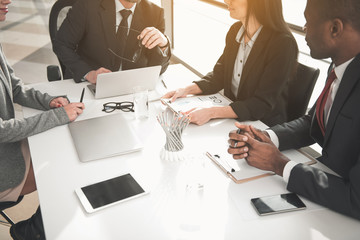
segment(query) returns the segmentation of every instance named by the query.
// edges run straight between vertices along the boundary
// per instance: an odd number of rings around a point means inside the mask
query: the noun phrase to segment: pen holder
[[[186,115],[177,114],[171,111],[165,111],[157,116],[157,119],[164,131],[166,135],[166,142],[163,148],[160,153],[161,160],[174,161],[180,161],[184,159],[183,151],[184,147],[182,140],[182,134],[184,130],[188,125],[190,121],[189,117],[185,116]]]

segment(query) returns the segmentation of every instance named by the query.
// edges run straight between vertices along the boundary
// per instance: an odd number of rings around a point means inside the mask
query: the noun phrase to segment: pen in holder
[[[189,117],[181,114],[177,114],[171,111],[165,111],[157,116],[157,119],[164,131],[166,135],[166,142],[163,149],[161,151],[160,155],[161,159],[165,160],[174,161],[179,161],[184,159],[183,152],[184,146],[182,140],[182,134],[184,130],[188,125],[190,121]]]

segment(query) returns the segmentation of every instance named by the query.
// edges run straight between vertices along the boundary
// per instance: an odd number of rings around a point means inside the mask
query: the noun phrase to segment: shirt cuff
[[[88,74],[87,72],[81,80],[81,82],[87,82],[86,76],[90,73],[88,71]]]
[[[283,180],[287,183],[288,183],[290,175],[290,174],[292,170],[298,163],[294,161],[289,161],[285,166],[283,170]]]
[[[166,46],[166,47],[163,51],[159,46],[160,49],[161,54],[162,52],[163,57],[168,57],[169,47],[170,46]]]
[[[276,134],[273,130],[267,129],[268,130],[264,130],[269,134],[271,140],[276,147],[279,148],[279,140]]]

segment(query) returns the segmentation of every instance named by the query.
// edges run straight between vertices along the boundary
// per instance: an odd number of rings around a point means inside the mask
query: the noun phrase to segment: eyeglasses
[[[125,56],[120,56],[114,51],[110,48],[107,49],[113,54],[113,55],[122,60],[128,61],[134,63],[135,63],[139,60],[142,53],[143,46],[142,42],[141,44],[142,39],[137,39],[137,37],[141,32],[137,30],[134,30],[134,29],[121,26],[118,26],[125,29],[127,29],[128,33],[128,37],[130,35],[135,35],[135,37],[138,41],[137,46],[137,48],[132,55],[130,59],[123,57]]]
[[[119,109],[125,112],[134,112],[134,104],[133,102],[125,101],[123,102],[110,102],[103,104],[103,109],[101,110],[107,113],[113,112],[114,110]]]

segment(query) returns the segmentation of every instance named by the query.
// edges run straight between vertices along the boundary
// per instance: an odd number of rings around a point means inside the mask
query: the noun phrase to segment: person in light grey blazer
[[[36,190],[35,180],[31,162],[29,147],[27,141],[27,137],[70,122],[75,120],[79,114],[81,114],[84,108],[84,103],[69,103],[68,99],[61,96],[53,97],[48,94],[44,94],[34,89],[25,87],[21,80],[15,76],[13,69],[10,67],[0,44],[0,202],[13,202],[17,201],[19,197],[32,192]],[[45,239],[40,210],[39,207],[37,211],[30,219],[15,224],[10,229],[10,233],[13,239]],[[27,107],[43,110],[43,112],[27,118],[15,118],[15,103]],[[8,5],[12,2],[9,0],[0,0],[0,22],[5,20],[8,12]]]
[[[24,152],[29,153],[26,138],[36,134],[61,125],[66,124],[76,119],[78,115],[82,113],[84,107],[83,103],[70,103],[65,97],[53,97],[45,93],[45,94],[33,89],[26,88],[20,79],[15,76],[13,69],[9,66],[0,44],[0,202],[7,201],[16,201],[18,197],[32,192],[36,190],[35,180],[31,162],[31,160],[26,168],[26,158],[30,158],[30,154],[24,154]],[[15,119],[14,103],[27,107],[43,110],[45,111],[34,116],[23,119]]]
[[[84,106],[82,103],[69,103],[67,99],[63,97],[53,97],[45,93],[45,94],[33,89],[27,89],[19,78],[15,77],[13,69],[9,65],[7,61],[0,45],[0,202],[5,201],[16,201],[18,197],[32,192],[36,190],[35,180],[31,162],[30,160],[26,167],[26,158],[30,158],[28,147],[26,139],[28,137],[55,127],[61,125],[66,124],[76,119],[78,115],[82,113]],[[34,116],[23,119],[15,119],[14,103],[27,107],[43,110],[45,111]],[[25,226],[25,223],[19,225]]]
[[[26,89],[21,80],[15,76],[13,70],[8,64],[1,47],[0,48],[0,139],[0,192],[10,188],[16,187],[24,177],[25,165],[23,157],[20,148],[20,141],[28,137],[47,130],[54,127],[65,124],[74,119],[81,113],[84,106],[82,103],[70,104],[66,98],[62,97],[53,97],[33,89]],[[14,103],[27,107],[44,110],[42,113],[25,119],[15,119]]]

